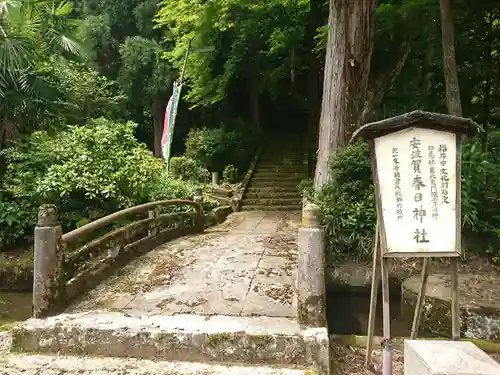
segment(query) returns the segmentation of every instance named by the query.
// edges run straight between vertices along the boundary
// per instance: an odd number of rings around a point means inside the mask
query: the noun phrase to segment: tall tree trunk
[[[153,140],[154,144],[153,146],[154,156],[161,158],[162,156],[161,141],[163,130],[164,108],[164,104],[161,99],[157,99],[154,105],[153,128]]]
[[[330,0],[330,11],[328,23],[328,39],[324,74],[323,93],[319,135],[318,154],[314,180],[314,187],[317,189],[322,187],[329,177],[329,171],[328,164],[330,155],[347,142],[348,133],[359,126],[364,104],[368,81],[373,44],[376,0]]]
[[[488,30],[487,39],[488,43],[486,51],[485,62],[486,60],[485,73],[485,84],[483,98],[483,111],[481,120],[484,130],[482,137],[482,148],[485,153],[487,150],[489,129],[491,96],[491,74],[493,67],[493,59],[492,55],[493,43],[493,24],[494,20],[493,11],[492,9],[489,13]]]
[[[453,26],[452,5],[452,0],[440,0],[441,25],[442,35],[443,61],[446,89],[446,101],[449,114],[457,116],[462,116],[462,108],[460,96],[460,92],[455,54],[455,47]]]

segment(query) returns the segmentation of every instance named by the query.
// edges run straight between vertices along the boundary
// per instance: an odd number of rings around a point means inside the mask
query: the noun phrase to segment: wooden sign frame
[[[399,257],[423,257],[422,284],[417,300],[411,334],[412,338],[416,338],[418,331],[429,270],[429,257],[451,257],[452,291],[452,337],[457,341],[460,336],[459,297],[458,292],[458,260],[461,253],[461,143],[463,135],[474,136],[483,130],[478,124],[469,119],[442,114],[419,111],[414,111],[409,113],[384,120],[364,125],[355,132],[351,140],[359,137],[368,141],[370,146],[377,215],[377,223],[375,231],[373,259],[373,270],[371,292],[367,347],[365,363],[366,367],[370,368],[373,343],[378,287],[382,284],[383,314],[383,330],[384,334],[383,347],[383,375],[392,375],[392,342],[390,324],[389,277],[388,270],[389,260]],[[410,128],[420,128],[431,129],[455,134],[456,138],[455,167],[456,188],[455,193],[455,248],[438,252],[406,252],[388,253],[387,248],[387,243],[377,164],[375,139],[386,135]]]

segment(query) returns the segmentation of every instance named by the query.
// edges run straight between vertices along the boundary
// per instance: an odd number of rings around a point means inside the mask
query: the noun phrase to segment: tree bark
[[[442,37],[443,59],[443,63],[446,88],[446,101],[449,114],[458,116],[462,116],[462,108],[460,96],[460,92],[455,54],[455,48],[452,11],[452,0],[440,0],[441,25]]]
[[[328,23],[328,39],[325,64],[322,105],[320,120],[318,152],[314,181],[314,187],[319,190],[329,178],[329,170],[328,166],[330,155],[347,142],[348,132],[359,126],[363,109],[369,75],[373,43],[376,0],[330,0],[330,11]]]
[[[494,20],[493,11],[492,9],[489,13],[489,18],[487,34],[487,44],[485,60],[486,64],[485,69],[485,84],[483,98],[483,112],[481,122],[483,126],[484,131],[482,135],[482,148],[485,153],[487,151],[489,131],[490,112],[491,92],[491,76],[493,61],[492,55],[493,43],[493,24]]]

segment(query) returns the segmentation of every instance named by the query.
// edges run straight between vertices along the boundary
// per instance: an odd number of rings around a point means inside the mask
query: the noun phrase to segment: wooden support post
[[[383,253],[380,251],[381,275],[382,284],[383,314],[383,369],[383,375],[392,375],[392,349],[391,326],[390,301],[389,280],[388,265],[389,259],[384,258]]]
[[[460,312],[459,291],[458,274],[458,270],[459,258],[457,257],[451,259],[451,275],[452,309],[452,338],[456,341],[460,340]]]
[[[369,320],[368,325],[367,336],[368,334],[367,340],[365,362],[365,367],[370,370],[372,356],[373,342],[375,324],[376,316],[376,310],[378,294],[379,285],[381,280],[380,263],[379,244],[379,222],[377,221],[375,232],[374,245],[373,252],[372,275],[372,279],[370,301]]]
[[[418,335],[419,327],[422,313],[423,303],[425,299],[426,290],[429,273],[429,258],[424,258],[423,263],[421,278],[421,285],[416,304],[412,326],[411,330],[410,339],[415,340]]]

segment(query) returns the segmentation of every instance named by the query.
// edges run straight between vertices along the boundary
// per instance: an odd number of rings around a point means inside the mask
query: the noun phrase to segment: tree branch
[[[371,121],[374,116],[376,108],[379,107],[385,95],[401,72],[411,51],[409,40],[405,39],[400,45],[393,64],[389,66],[389,68],[382,72],[377,76],[370,80],[369,87],[366,97],[360,123],[363,124]]]

